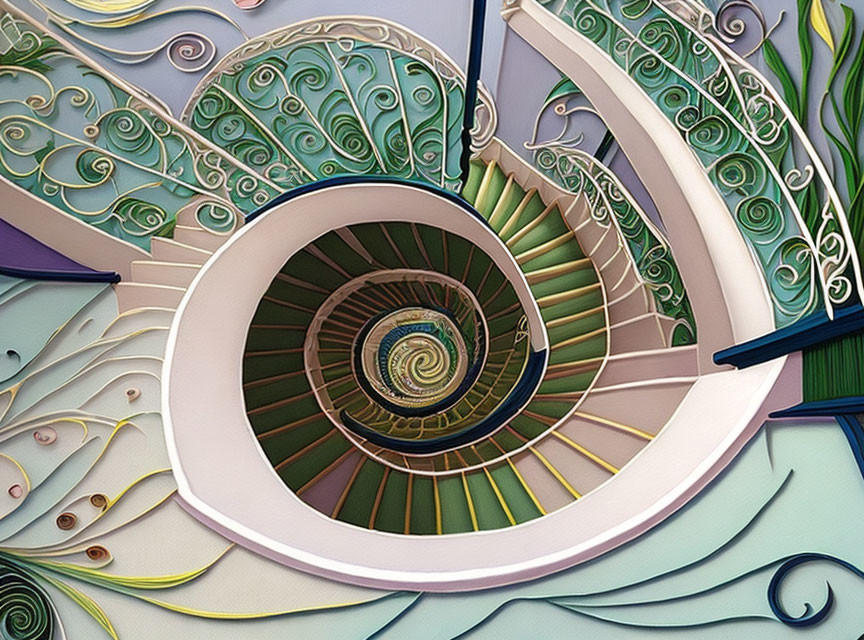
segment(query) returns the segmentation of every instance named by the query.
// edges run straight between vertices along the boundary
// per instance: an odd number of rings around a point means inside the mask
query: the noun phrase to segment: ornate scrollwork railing
[[[63,42],[0,3],[0,45],[0,113],[0,175],[51,205],[108,233],[147,249],[153,235],[170,235],[177,211],[193,201],[207,213],[202,217],[234,220],[241,212],[268,201],[280,191],[277,185],[208,143],[172,119],[158,104],[70,50]]]
[[[382,174],[425,181],[455,191],[461,187],[460,159],[465,89],[465,75],[444,53],[412,33],[390,22],[363,18],[312,20],[249,41],[223,59],[192,96],[183,117],[190,126],[177,121],[156,101],[86,59],[60,39],[0,1],[0,175],[38,198],[112,235],[147,249],[152,235],[171,235],[178,211],[193,204],[196,221],[218,234],[232,231],[241,215],[302,184],[340,174]],[[471,145],[478,150],[487,144],[495,130],[496,116],[491,97],[481,87]]]
[[[617,3],[601,3],[594,0],[539,0],[542,5],[601,48],[649,95],[687,142],[704,167],[765,274],[778,326],[788,325],[822,308],[832,317],[834,310],[862,299],[860,268],[843,208],[827,172],[791,111],[773,88],[753,67],[727,47],[716,31],[716,17],[699,4],[690,1],[628,0]]]
[[[614,228],[640,279],[653,296],[657,311],[677,321],[672,334],[672,342],[674,346],[696,343],[696,323],[688,296],[670,248],[659,231],[614,174],[595,158],[582,150],[558,144],[542,144],[535,149],[535,166],[557,183],[569,191],[584,196],[592,219],[601,226]]]
[[[461,186],[460,155],[466,79],[461,69],[438,48],[404,28],[384,20],[360,17],[313,19],[252,39],[228,55],[201,81],[188,103],[181,118],[213,143],[237,155],[287,190],[305,182],[341,175],[383,174],[428,182],[455,191]],[[491,96],[481,87],[476,107],[476,125],[472,133],[472,146],[479,150],[489,142],[497,124]]]

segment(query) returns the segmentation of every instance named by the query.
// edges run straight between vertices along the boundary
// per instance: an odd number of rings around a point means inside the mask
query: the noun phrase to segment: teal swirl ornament
[[[393,311],[374,323],[364,340],[357,347],[363,375],[375,393],[396,407],[396,413],[401,409],[421,410],[455,401],[454,395],[461,386],[468,367],[468,354],[465,340],[454,322],[444,312],[418,307],[410,307]]]
[[[50,600],[46,593],[33,581],[31,577],[7,562],[0,560],[0,632],[3,640],[50,640],[54,633],[54,621]]]
[[[224,234],[233,231],[236,225],[236,218],[232,210],[215,202],[208,202],[203,204],[196,209],[195,216],[198,223],[204,228],[217,233]]]
[[[286,191],[317,180],[346,175],[385,175],[427,182],[455,192],[461,187],[462,113],[465,107],[465,76],[456,64],[430,43],[392,23],[367,17],[346,16],[299,23],[250,40],[231,52],[204,77],[184,109],[181,119],[198,133]],[[481,87],[475,109],[479,125],[472,135],[472,147],[482,148],[491,138],[496,118],[490,95]],[[282,168],[277,176],[268,171],[275,163]]]

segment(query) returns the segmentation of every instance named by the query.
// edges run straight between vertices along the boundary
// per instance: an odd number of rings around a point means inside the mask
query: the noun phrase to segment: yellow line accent
[[[577,411],[573,415],[616,429],[626,432],[649,441],[654,439],[653,435],[637,428],[628,426],[608,419],[581,412]]]
[[[413,484],[414,474],[408,474],[408,482],[406,496],[406,502],[404,524],[404,534],[406,535],[410,534],[411,512],[412,500]]]
[[[499,218],[502,214],[507,201],[509,200],[510,190],[511,192],[514,182],[514,175],[510,174],[507,178],[505,185],[488,219],[490,225],[491,227],[493,219]]]
[[[545,323],[547,328],[550,329],[565,325],[585,318],[603,311],[605,307],[599,306],[575,314],[551,320]]]
[[[591,262],[590,258],[583,258],[576,260],[558,264],[548,267],[538,269],[525,274],[527,281],[531,285],[540,283],[590,266]]]
[[[440,536],[443,532],[441,506],[437,475],[433,477],[434,502],[435,504],[436,532]]]
[[[607,329],[605,326],[595,330],[566,339],[551,345],[550,347],[550,351],[554,351],[560,349],[576,345],[589,340],[602,334],[606,333]]]
[[[540,308],[545,308],[574,299],[598,289],[601,287],[600,283],[596,283],[557,293],[548,295],[537,299],[537,303]]]
[[[473,529],[475,531],[479,531],[479,527],[475,509],[465,474],[464,472],[459,475],[461,475],[463,487],[466,497]]]
[[[585,390],[579,391],[536,394],[533,399],[539,401],[545,400],[558,401],[568,401],[575,402],[582,398],[585,394]]]
[[[516,224],[519,219],[522,215],[535,194],[537,194],[537,188],[531,187],[525,194],[519,204],[498,233],[499,237],[503,238],[507,236]]]
[[[517,262],[520,266],[566,243],[575,238],[575,233],[572,229],[563,234],[540,245],[524,252],[516,256]]]
[[[515,519],[512,514],[501,492],[488,469],[485,466],[483,469],[489,482],[511,525],[515,525],[516,523]]]
[[[495,173],[496,161],[492,160],[486,167],[484,175],[478,188],[478,192],[474,203],[475,207],[478,211],[482,210],[486,203],[485,201],[491,180]]]
[[[527,483],[509,456],[508,456],[507,461],[512,470],[520,482],[520,483],[535,505],[542,515],[546,515],[547,512]]]
[[[574,488],[570,484],[552,464],[534,447],[529,447],[529,449],[564,487],[577,499],[581,498],[581,494]]]
[[[521,228],[506,241],[506,245],[510,249],[529,233],[544,221],[551,211],[557,208],[557,201],[553,201],[552,203],[547,205],[541,213],[527,224]]]
[[[564,442],[578,452],[606,470],[613,474],[618,473],[619,469],[606,461],[587,449],[566,436],[556,431],[551,431],[552,435]]]
[[[4,453],[0,452],[0,458],[4,458],[10,461],[14,467],[18,469],[21,474],[26,486],[26,491],[29,493],[31,486],[30,478],[23,466],[14,458]]]
[[[559,363],[547,366],[547,372],[549,373],[556,374],[558,378],[559,376],[568,373],[573,370],[601,363],[605,360],[605,356],[597,356],[599,357],[590,358],[576,361]]]

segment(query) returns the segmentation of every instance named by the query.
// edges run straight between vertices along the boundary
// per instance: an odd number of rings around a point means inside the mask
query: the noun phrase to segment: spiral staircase
[[[179,120],[132,86],[112,85],[125,101],[118,110],[135,115],[184,150],[164,166],[164,183],[142,182],[134,190],[177,208],[170,234],[152,233],[122,268],[124,280],[114,286],[121,315],[151,311],[174,316],[163,372],[163,419],[183,505],[215,529],[263,553],[323,574],[374,585],[427,585],[431,553],[417,553],[418,547],[444,554],[449,540],[466,546],[452,557],[473,567],[440,573],[444,591],[501,579],[480,542],[513,532],[501,548],[527,550],[524,536],[567,519],[577,551],[561,538],[561,559],[531,558],[534,573],[595,556],[682,506],[752,434],[783,363],[745,373],[710,365],[711,350],[735,337],[749,337],[769,322],[761,298],[748,308],[728,292],[736,278],[762,295],[760,276],[750,263],[733,267],[709,259],[720,250],[747,255],[734,223],[716,220],[716,202],[697,212],[695,195],[679,185],[657,204],[670,221],[670,240],[680,264],[681,298],[693,300],[694,321],[669,313],[661,284],[652,280],[626,229],[585,190],[564,189],[495,138],[495,104],[481,87],[468,172],[458,174],[464,75],[430,43],[370,18],[357,26],[330,19],[320,33],[306,23],[255,40],[229,55],[204,77]],[[151,174],[154,168],[137,166],[134,153],[112,148],[101,121],[89,124],[89,144],[123,166]],[[96,65],[57,37],[50,49],[88,79],[101,73]],[[353,539],[368,546],[370,568],[346,568]],[[514,22],[534,39],[545,24],[510,7]],[[42,219],[70,214],[48,197],[34,209]],[[729,431],[700,424],[697,416],[713,408]],[[86,240],[107,247],[129,242],[105,236],[104,228]],[[640,210],[636,221],[668,247]],[[297,246],[291,244],[318,223],[325,226]],[[356,79],[371,66],[380,85]],[[387,204],[374,219],[371,192]],[[59,249],[85,235],[82,222]],[[309,68],[288,77],[285,61]],[[657,153],[671,167],[672,146]],[[305,551],[329,540],[331,551]],[[656,490],[639,492],[639,476]],[[249,482],[256,500],[237,488]],[[740,400],[750,388],[759,402]],[[381,34],[402,33],[396,45]],[[678,453],[688,460],[673,469]]]

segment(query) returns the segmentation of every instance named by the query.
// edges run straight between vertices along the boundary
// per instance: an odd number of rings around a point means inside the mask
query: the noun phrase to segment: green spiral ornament
[[[445,401],[457,391],[468,367],[468,352],[465,340],[455,322],[446,314],[436,310],[419,307],[408,307],[391,312],[376,322],[357,348],[364,376],[376,393],[384,397],[390,403],[400,408],[423,409]]]
[[[49,597],[33,580],[29,575],[7,562],[0,559],[0,632],[3,640],[49,640],[53,637],[55,624]]]

